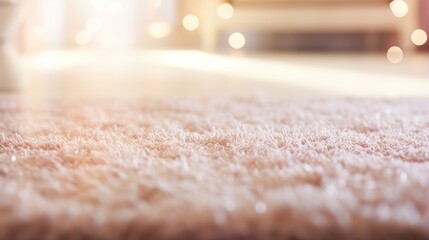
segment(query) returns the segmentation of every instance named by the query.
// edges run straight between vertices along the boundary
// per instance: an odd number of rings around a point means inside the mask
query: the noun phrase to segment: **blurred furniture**
[[[341,33],[356,32],[365,32],[369,33],[384,32],[396,32],[400,37],[400,45],[406,51],[413,51],[414,47],[411,42],[410,38],[412,31],[416,29],[418,24],[418,13],[417,0],[406,0],[409,7],[409,12],[404,18],[398,18],[393,15],[389,7],[390,0],[233,0],[229,1],[234,7],[235,11],[234,18],[227,20],[222,20],[216,16],[216,8],[223,1],[215,0],[205,0],[201,34],[204,49],[210,51],[216,49],[218,36],[221,31],[251,31],[263,33],[264,32],[288,32],[292,33],[319,32],[337,32]]]

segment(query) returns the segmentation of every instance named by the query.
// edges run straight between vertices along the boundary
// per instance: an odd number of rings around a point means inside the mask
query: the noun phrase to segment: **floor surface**
[[[429,55],[418,55],[406,58],[399,64],[389,63],[385,55],[339,54],[252,53],[233,52],[229,54],[211,54],[198,51],[131,51],[125,52],[53,51],[26,56],[23,61],[27,81],[25,90],[26,94],[47,96],[56,95],[107,96],[153,95],[164,96],[201,96],[225,94],[230,95],[250,95],[259,92],[288,97],[333,96],[387,98],[429,96]]]

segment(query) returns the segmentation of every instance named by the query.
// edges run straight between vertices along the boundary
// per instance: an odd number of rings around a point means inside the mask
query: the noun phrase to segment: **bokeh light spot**
[[[160,39],[166,37],[171,31],[171,26],[166,22],[161,21],[157,21],[152,23],[148,26],[147,31],[148,35],[156,39]]]
[[[407,15],[407,14],[409,10],[408,6],[406,2],[402,0],[394,0],[390,3],[390,7],[392,11],[392,12],[396,17],[401,18]]]
[[[412,34],[411,39],[414,44],[418,46],[422,46],[423,45],[427,42],[428,38],[427,34],[424,30],[420,29],[416,29]]]
[[[185,29],[189,31],[193,31],[197,29],[199,26],[199,19],[196,15],[190,14],[186,16],[183,19],[182,23]]]
[[[226,20],[232,18],[234,14],[234,9],[232,5],[228,3],[224,3],[219,5],[217,11],[218,15],[221,19],[225,19]]]
[[[402,49],[396,46],[393,46],[388,50],[387,55],[388,60],[392,63],[398,63],[402,61],[404,56]]]
[[[246,43],[246,40],[243,34],[238,32],[231,34],[229,38],[229,43],[232,48],[236,49],[240,49],[244,47]]]

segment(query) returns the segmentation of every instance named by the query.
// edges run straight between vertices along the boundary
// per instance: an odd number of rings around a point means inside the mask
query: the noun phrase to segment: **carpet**
[[[218,97],[194,99],[176,98],[164,99],[145,98],[129,100],[63,99],[42,100],[22,99],[15,96],[0,96],[0,239],[299,239],[429,239],[429,99],[368,100],[346,99],[289,100],[259,95],[251,98]]]

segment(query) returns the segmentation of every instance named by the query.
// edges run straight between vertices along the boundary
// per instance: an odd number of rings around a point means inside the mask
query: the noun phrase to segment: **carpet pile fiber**
[[[225,97],[197,99],[75,100],[33,101],[11,96],[1,96],[0,102],[0,239],[429,239],[429,99],[374,100],[332,99],[313,100],[284,100],[270,97],[238,98]]]

